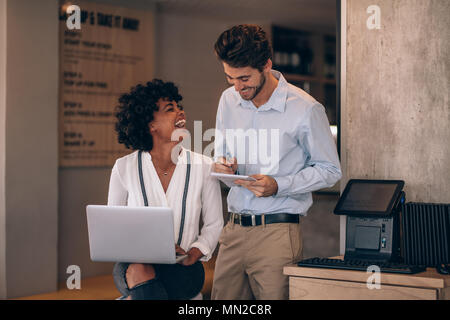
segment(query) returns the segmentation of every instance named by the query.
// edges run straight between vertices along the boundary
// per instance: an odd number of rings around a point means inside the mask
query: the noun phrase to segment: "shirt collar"
[[[278,79],[278,84],[268,101],[264,104],[260,106],[257,110],[263,111],[267,111],[271,109],[281,112],[284,112],[285,108],[285,104],[287,96],[288,87],[288,83],[280,72],[271,69],[271,73]],[[238,92],[234,92],[239,96],[239,101],[241,106],[247,108],[256,109],[252,101],[242,99]]]

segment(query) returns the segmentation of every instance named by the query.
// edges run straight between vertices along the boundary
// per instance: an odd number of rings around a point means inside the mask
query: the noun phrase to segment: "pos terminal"
[[[400,213],[402,206],[405,202],[405,194],[402,190],[404,185],[404,181],[398,180],[370,180],[352,179],[348,183],[335,208],[334,214],[347,216],[346,223],[345,253],[344,260],[337,259],[317,258],[306,259],[298,262],[298,266],[358,270],[366,270],[368,266],[377,265],[382,272],[403,273],[417,273],[426,269],[418,266],[409,266],[402,263],[400,251],[401,245],[401,228]]]
[[[349,181],[333,212],[338,215],[347,215],[346,230],[346,240],[345,259],[359,259],[387,261],[398,261],[400,258],[400,219],[399,217],[400,205],[405,202],[405,194],[402,190],[404,185],[404,181],[392,180],[358,180],[354,179]]]

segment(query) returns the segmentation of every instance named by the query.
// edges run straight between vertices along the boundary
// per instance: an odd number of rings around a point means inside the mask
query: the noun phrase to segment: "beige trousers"
[[[244,227],[229,222],[223,230],[219,240],[220,246],[215,268],[211,298],[222,300],[256,299],[261,300],[277,300],[288,299],[288,277],[283,274],[283,266],[299,261],[302,255],[302,240],[300,224],[286,223],[269,224],[264,226]]]

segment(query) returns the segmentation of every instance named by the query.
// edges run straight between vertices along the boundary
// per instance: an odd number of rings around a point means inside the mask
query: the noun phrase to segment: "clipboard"
[[[233,182],[236,180],[255,181],[257,181],[256,179],[249,176],[244,175],[226,174],[221,173],[211,172],[211,176],[215,177],[220,180],[230,185],[237,186],[239,186]]]

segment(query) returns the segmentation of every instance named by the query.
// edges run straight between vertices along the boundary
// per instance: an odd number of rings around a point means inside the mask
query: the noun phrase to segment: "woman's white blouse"
[[[191,158],[191,168],[189,186],[186,201],[186,208],[183,234],[180,246],[186,251],[193,247],[197,247],[205,255],[200,259],[204,261],[209,260],[216,246],[223,226],[222,197],[218,180],[210,176],[213,163],[211,159],[198,153],[190,152]],[[143,178],[149,206],[171,207],[174,215],[174,226],[175,240],[177,242],[181,220],[182,203],[187,167],[187,151],[183,147],[166,193],[165,194],[163,188],[154,166],[149,152],[142,152],[142,162]],[[108,198],[108,205],[115,206],[145,206],[139,180],[138,165],[138,150],[128,155],[116,160],[111,174]],[[199,234],[200,215],[202,215],[203,226]]]

